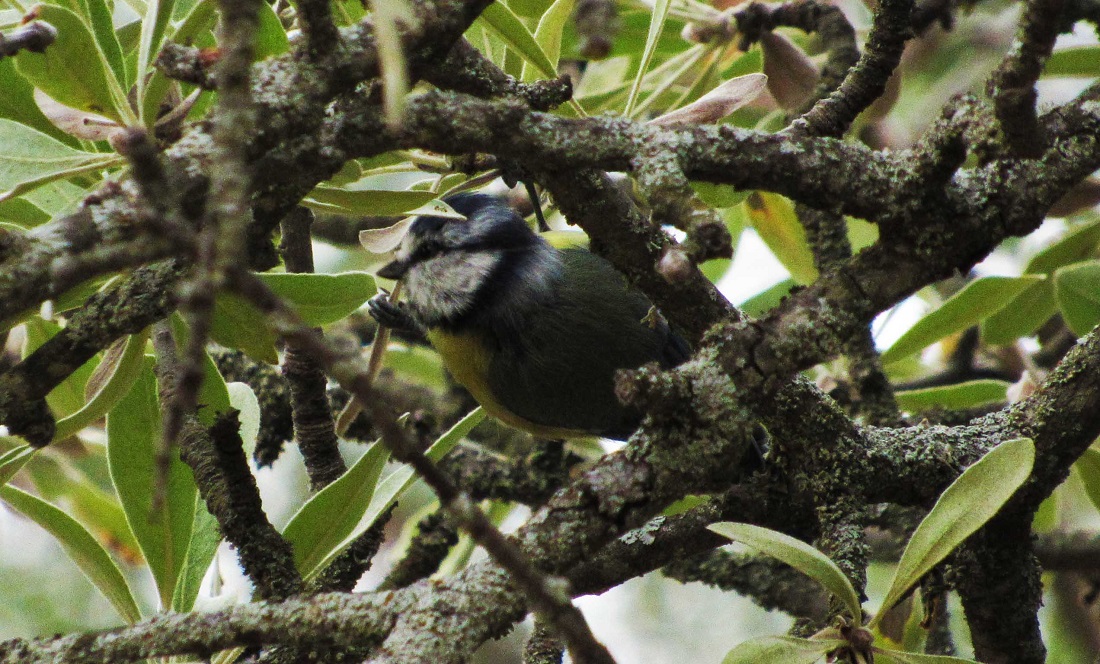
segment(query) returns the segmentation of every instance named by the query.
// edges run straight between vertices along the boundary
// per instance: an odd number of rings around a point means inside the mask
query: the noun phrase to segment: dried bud
[[[705,124],[715,123],[757,98],[765,89],[767,82],[767,76],[757,73],[734,78],[719,85],[693,103],[650,120],[648,124],[659,126]]]
[[[729,231],[724,222],[716,218],[710,218],[692,225],[685,245],[691,244],[689,252],[691,259],[697,263],[717,258],[732,259],[733,251],[732,238]]]
[[[1069,190],[1065,195],[1054,204],[1048,212],[1049,216],[1062,217],[1069,216],[1095,207],[1100,201],[1100,179],[1090,178],[1080,182]]]
[[[883,92],[866,110],[863,115],[864,119],[869,122],[873,122],[881,119],[885,117],[895,105],[900,95],[901,79],[900,70],[895,70],[887,81]]]
[[[1013,404],[1028,398],[1038,389],[1039,384],[1031,372],[1025,370],[1018,381],[1007,387],[1006,396],[1009,404]]]
[[[215,47],[207,47],[199,50],[198,59],[201,66],[205,69],[211,67],[221,59],[221,52],[219,48]]]
[[[42,53],[57,39],[57,29],[49,23],[35,20],[38,15],[38,9],[33,10],[22,18],[22,27],[5,36],[0,34],[0,57],[14,56],[20,49],[36,53]]]
[[[619,25],[615,0],[579,0],[573,12],[573,21],[581,42],[579,51],[583,57],[590,59],[602,59],[611,52],[614,35],[618,32]]]
[[[607,57],[610,53],[612,48],[612,42],[606,35],[588,35],[582,39],[579,49],[580,54],[585,58],[591,60],[600,60]]]
[[[782,108],[789,111],[796,111],[802,108],[812,97],[820,76],[818,69],[805,53],[785,36],[771,32],[764,32],[759,39],[763,54],[763,71],[768,77],[768,89]]]
[[[117,122],[106,117],[67,106],[51,98],[39,89],[35,89],[33,95],[35,103],[50,122],[61,131],[80,139],[95,141],[110,140],[113,134],[117,133],[121,127]]]
[[[728,42],[733,36],[735,32],[730,14],[724,12],[712,20],[687,23],[681,31],[681,38],[689,42],[700,44],[706,44],[717,41],[723,43]]]
[[[694,271],[694,265],[686,253],[679,248],[668,248],[658,263],[657,268],[658,273],[668,282],[674,284],[682,282],[688,279]]]

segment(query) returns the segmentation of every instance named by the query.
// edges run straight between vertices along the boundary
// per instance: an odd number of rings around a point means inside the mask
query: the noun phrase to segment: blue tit
[[[381,323],[392,327],[422,330],[441,357],[446,370],[496,419],[540,437],[561,438],[592,435],[624,440],[640,425],[641,413],[620,403],[613,390],[616,370],[637,368],[652,361],[668,369],[688,359],[689,345],[652,311],[652,304],[604,259],[580,248],[557,249],[532,230],[517,213],[494,197],[481,194],[461,194],[445,199],[466,221],[424,216],[413,221],[393,260],[378,271],[380,277],[403,280],[408,300],[396,305],[382,295],[370,301],[370,313]]]

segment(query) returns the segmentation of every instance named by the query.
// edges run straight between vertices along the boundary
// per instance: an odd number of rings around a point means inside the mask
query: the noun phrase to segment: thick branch
[[[886,0],[879,5],[866,49],[858,63],[851,69],[838,89],[816,103],[813,108],[792,124],[790,131],[796,134],[839,137],[844,134],[858,115],[880,97],[885,90],[887,82],[900,61],[906,41],[911,35],[911,16],[913,9],[913,0]]]
[[[288,344],[282,366],[282,373],[289,387],[294,432],[304,459],[312,490],[318,491],[342,475],[347,468],[339,452],[334,418],[329,406],[327,394],[327,380],[320,366],[311,358],[294,344]],[[312,211],[299,207],[283,220],[280,250],[287,271],[293,273],[310,273],[314,271],[312,239],[310,231],[313,219]]]
[[[1039,157],[1047,147],[1044,129],[1038,121],[1036,106],[1037,94],[1035,84],[1041,73],[1043,63],[1051,53],[1060,28],[1064,0],[1030,0],[1026,4],[1017,39],[1017,46],[1012,54],[1008,56],[988,81],[987,92],[993,98],[996,115],[1010,151],[1021,157]]]
[[[70,318],[66,327],[17,365],[0,376],[0,421],[6,424],[12,433],[22,436],[32,444],[45,445],[52,439],[55,424],[49,411],[44,409],[44,397],[69,375],[99,352],[124,335],[136,333],[168,315],[175,307],[174,286],[184,272],[177,262],[168,262],[137,269],[132,276],[94,295]]]

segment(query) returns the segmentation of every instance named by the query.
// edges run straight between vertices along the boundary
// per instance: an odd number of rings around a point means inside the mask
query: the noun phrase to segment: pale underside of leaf
[[[830,652],[846,645],[846,641],[833,639],[808,639],[784,636],[769,636],[754,639],[741,643],[728,653],[721,664],[813,664]]]
[[[914,532],[898,564],[894,579],[879,612],[870,623],[873,627],[922,577],[997,513],[1031,473],[1035,451],[1033,442],[1025,437],[1002,443],[964,471],[942,494],[936,504]]]
[[[77,138],[93,141],[102,141],[111,139],[124,129],[115,121],[102,115],[76,109],[56,101],[39,89],[35,89],[33,94],[36,105],[52,124],[62,131]]]
[[[399,246],[406,235],[415,219],[414,217],[409,217],[393,225],[383,228],[362,230],[359,234],[359,240],[362,247],[371,253],[380,254],[391,252]]]
[[[723,536],[747,545],[761,552],[776,558],[812,578],[843,602],[848,611],[853,622],[858,623],[862,622],[862,612],[858,595],[851,583],[837,565],[824,554],[811,546],[786,534],[749,524],[725,522],[709,525],[709,529]]]
[[[650,120],[647,124],[659,126],[669,126],[679,124],[703,124],[714,123],[754,100],[766,89],[767,77],[762,74],[748,74],[727,81],[716,87],[693,103]]]

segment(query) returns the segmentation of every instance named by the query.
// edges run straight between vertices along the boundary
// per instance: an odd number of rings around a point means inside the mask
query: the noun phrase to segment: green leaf
[[[23,198],[32,203],[47,214],[55,216],[73,210],[84,199],[88,192],[86,188],[67,181],[57,180],[25,194]],[[59,302],[63,298],[58,298]]]
[[[1073,77],[1092,78],[1100,76],[1100,46],[1092,45],[1065,48],[1055,51],[1047,60],[1044,67],[1044,75],[1051,77]]]
[[[175,43],[192,44],[202,46],[214,44],[211,31],[216,19],[216,4],[210,0],[191,2],[187,0],[177,0],[171,16],[179,21],[174,31],[167,29],[160,40],[162,45],[168,35]],[[152,127],[157,119],[161,103],[173,84],[159,69],[154,69],[151,77],[140,97],[141,118],[146,127]],[[204,94],[191,110],[191,118],[202,112],[198,107],[209,98],[210,94]],[[154,61],[160,47],[150,51],[149,58]],[[147,27],[143,21],[143,28]]]
[[[171,605],[173,611],[184,612],[191,610],[198,595],[202,581],[215,555],[221,536],[217,521],[208,511],[202,497],[195,493],[195,510],[184,560],[178,574]],[[204,352],[202,361],[204,374],[198,397],[198,419],[205,426],[211,426],[219,415],[232,409],[228,387],[209,354]],[[181,317],[176,314],[171,319],[177,330],[175,339],[182,344],[187,339],[187,332]]]
[[[878,226],[858,218],[846,217],[847,225],[847,236],[853,252],[857,252],[876,243],[880,238]]]
[[[730,539],[747,545],[761,552],[776,558],[815,580],[842,602],[854,623],[862,623],[862,610],[857,592],[839,567],[824,554],[808,544],[782,533],[749,524],[723,522],[709,525],[708,529]]]
[[[109,554],[89,532],[77,521],[55,506],[31,494],[10,486],[2,486],[0,490],[0,498],[13,508],[42,527],[54,537],[89,580],[104,594],[122,618],[131,624],[141,619],[141,615],[135,600],[119,568]]]
[[[770,636],[757,638],[741,643],[729,652],[722,661],[722,664],[814,664],[829,652],[846,645],[846,641],[835,639],[807,639],[784,636]]]
[[[316,564],[313,574],[327,567],[335,557],[371,526],[416,480],[412,468],[402,465],[377,484],[370,502],[355,528],[337,545],[330,550],[324,558]],[[437,462],[454,448],[485,416],[483,409],[479,407],[472,411],[436,440],[425,453],[430,460]]]
[[[246,455],[251,458],[255,450],[255,446],[260,427],[261,413],[259,402],[252,388],[245,383],[233,382],[226,385],[232,407],[239,411],[240,425],[240,432]]]
[[[1010,344],[1020,337],[1032,334],[1057,311],[1057,302],[1054,292],[1054,285],[1052,279],[1031,284],[1001,309],[981,322],[980,327],[981,338],[987,343],[993,345]]]
[[[949,656],[931,655],[878,648],[874,648],[875,657],[874,661],[879,664],[977,664],[972,660]]]
[[[1051,274],[1057,269],[1066,265],[1086,260],[1093,257],[1100,242],[1100,220],[1097,220],[1072,229],[1065,236],[1053,244],[1039,252],[1029,260],[1024,272],[1028,274]]]
[[[107,57],[97,42],[88,24],[76,14],[62,7],[50,5],[38,5],[34,10],[39,18],[57,29],[59,39],[42,53],[20,51],[16,56],[17,69],[32,84],[60,103],[87,112],[96,113],[110,118],[122,125],[134,125],[136,120],[126,101],[126,96],[107,62]]]
[[[310,326],[326,325],[341,319],[358,309],[377,292],[373,276],[363,272],[347,272],[338,274],[265,273],[256,275],[277,294],[286,300]],[[222,292],[217,295],[210,336],[221,345],[242,350],[255,360],[275,364],[278,360],[275,344],[276,335],[267,325],[266,317],[246,300],[231,292]]]
[[[1055,291],[1059,307],[1067,325],[1078,337],[1087,334],[1100,320],[1100,261],[1087,261],[1060,268],[1055,273]]]
[[[125,58],[114,25],[111,7],[103,0],[79,0],[80,6],[79,10],[76,6],[69,7],[78,15],[84,17],[92,29],[96,42],[104,56],[110,73],[119,87],[119,92],[128,90],[133,81],[133,76],[126,66]]]
[[[74,146],[79,144],[76,140],[57,129],[42,112],[33,98],[34,87],[21,75],[17,72],[14,58],[0,58],[0,89],[3,93],[0,97],[0,117],[13,120]]]
[[[592,97],[625,90],[629,82],[630,58],[626,56],[622,56],[589,62],[586,67],[585,74],[574,89],[574,96],[578,98]]]
[[[899,360],[951,334],[965,330],[1002,308],[1027,288],[1045,278],[1038,275],[1026,275],[1019,277],[983,277],[970,282],[967,286],[943,303],[939,308],[925,316],[896,341],[894,345],[882,354],[882,362],[887,363]]]
[[[156,456],[160,443],[161,428],[159,405],[151,358],[146,358],[145,366],[129,392],[107,416],[107,452],[110,475],[132,531],[150,568],[163,607],[170,607],[179,575],[186,559],[195,513],[197,492],[190,469],[174,453],[169,463],[165,499],[157,511],[153,511],[154,482],[157,472]]]
[[[1010,384],[1009,382],[991,379],[982,379],[950,385],[919,389],[899,391],[896,396],[899,407],[907,411],[918,412],[938,407],[950,409],[963,409],[996,403],[1004,403],[1006,399],[1006,391]]]
[[[311,578],[323,570],[322,564],[357,526],[369,506],[383,468],[389,458],[389,451],[379,443],[375,443],[339,478],[325,487],[306,502],[290,520],[283,532],[284,537],[292,544],[296,566],[305,578]]]
[[[563,31],[565,24],[572,12],[576,0],[555,0],[541,17],[538,24],[533,37],[540,49],[546,56],[552,71],[556,73],[560,56]],[[534,66],[525,63],[522,70],[521,80],[525,82],[531,82],[538,79],[539,75]]]
[[[1052,279],[1028,287],[1001,310],[982,322],[981,331],[983,340],[994,345],[1011,343],[1019,337],[1031,334],[1056,313],[1058,306]],[[1051,275],[1060,267],[1088,259],[1093,256],[1100,241],[1100,219],[1072,230],[1064,237],[1035,255],[1024,270],[1025,274],[1042,274]]]
[[[271,4],[265,2],[259,4],[259,24],[256,36],[255,49],[255,59],[259,61],[286,53],[291,46],[285,29]]]
[[[118,357],[111,360],[109,370],[101,386],[86,402],[82,408],[57,422],[54,440],[62,440],[78,432],[88,425],[104,416],[130,389],[137,378],[144,364],[144,350],[148,332],[129,336]],[[97,367],[97,371],[104,369],[102,364]]]
[[[995,515],[1030,475],[1034,459],[1035,449],[1031,439],[1021,438],[1002,443],[964,471],[942,494],[931,511],[914,532],[898,564],[893,581],[877,615],[870,622],[869,627],[873,627],[924,575]]]
[[[798,284],[792,279],[788,278],[747,299],[739,306],[747,314],[754,317],[759,317],[779,304],[791,291]]]
[[[746,200],[750,192],[738,190],[729,185],[704,182],[691,182],[690,185],[700,199],[707,205],[723,211],[727,210],[736,211],[737,217],[743,217],[744,209],[739,205]]]
[[[191,530],[191,535],[171,601],[172,611],[184,613],[192,610],[201,589],[202,580],[210,566],[218,546],[222,539],[217,521],[209,512],[200,496],[196,496],[195,512]]]
[[[315,326],[327,325],[342,319],[358,309],[377,292],[374,277],[368,273],[351,271],[337,274],[268,273],[256,275],[277,294],[289,301],[307,324]]]
[[[34,455],[37,450],[29,445],[21,445],[9,450],[0,456],[0,486],[6,484]]]
[[[123,163],[124,158],[116,154],[92,153],[74,149],[49,136],[20,123],[6,119],[0,119],[0,201],[7,200],[52,181],[92,171],[97,171]]]
[[[146,104],[147,78],[155,58],[163,45],[165,32],[168,26],[175,7],[175,0],[149,0],[141,25],[136,66],[136,97],[141,114],[142,123],[147,127],[151,127],[156,118],[156,112],[160,99],[155,99],[155,104]],[[147,80],[151,86],[153,82],[151,78]],[[158,89],[158,97],[163,95]]]
[[[812,253],[808,245],[803,227],[797,217],[793,204],[787,199],[779,195],[765,192],[754,192],[746,199],[745,206],[749,220],[763,241],[799,284],[809,284],[818,277]]]
[[[1031,527],[1033,533],[1040,535],[1050,534],[1062,524],[1062,501],[1059,494],[1064,490],[1060,485],[1054,492],[1041,502],[1033,517]]]
[[[1100,510],[1100,450],[1088,448],[1078,460],[1074,463],[1073,467],[1081,480],[1087,496],[1097,510]],[[0,469],[4,468],[0,464]],[[3,479],[2,473],[0,479]]]
[[[48,455],[40,455],[25,468],[40,497],[55,504],[64,505],[66,513],[78,520],[100,540],[129,560],[138,560],[141,556],[139,547],[130,530],[122,507],[113,491],[109,492],[101,488],[100,484],[75,464],[71,458],[61,458]],[[87,459],[94,462],[96,474],[102,475],[106,472],[105,451],[101,448],[92,448],[94,456]]]
[[[216,3],[209,0],[178,0],[173,13],[173,20],[178,22],[178,26],[171,34],[171,39],[179,43],[198,43],[203,34],[210,31],[213,27],[217,18]]]
[[[510,8],[502,2],[493,2],[482,12],[481,17],[494,32],[503,41],[526,62],[533,66],[540,77],[552,79],[557,77],[556,67],[528,29]]]
[[[151,74],[148,82],[144,84],[140,99],[142,100],[139,106],[142,122],[147,129],[154,129],[161,111],[161,106],[167,95],[175,83],[170,79],[159,69],[155,69]]]
[[[668,11],[672,0],[655,0],[645,45],[638,66],[623,113],[625,117],[630,117],[640,92],[643,80],[651,62],[659,39],[668,15]]]
[[[376,190],[359,190],[318,185],[302,203],[308,207],[320,211],[357,215],[386,216],[398,216],[412,214],[418,209],[434,201],[438,195],[434,192],[410,190],[402,191]]]
[[[275,345],[277,336],[268,325],[266,317],[247,300],[232,292],[219,292],[216,296],[210,331],[211,339],[224,346],[242,351],[255,361],[271,364],[278,364],[278,353]]]
[[[23,198],[16,198],[0,202],[0,223],[11,224],[22,230],[30,229],[50,220],[50,216],[31,202]],[[7,230],[17,230],[9,228]]]
[[[406,378],[432,387],[441,389],[445,387],[447,383],[439,354],[432,351],[422,346],[401,346],[391,345],[387,350],[385,359],[387,367]]]

